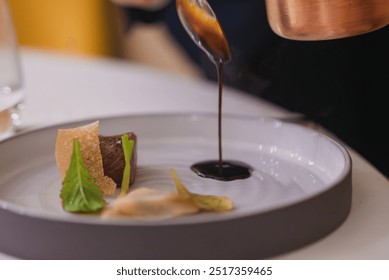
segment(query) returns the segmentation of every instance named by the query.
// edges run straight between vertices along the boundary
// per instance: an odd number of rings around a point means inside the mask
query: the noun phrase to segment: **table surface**
[[[175,75],[141,65],[119,60],[93,57],[78,57],[23,48],[21,56],[24,79],[25,102],[26,106],[23,115],[23,125],[28,129],[84,119],[94,119],[132,114],[193,112],[200,113],[217,113],[217,86],[213,83]],[[353,164],[352,170],[353,190],[351,211],[345,222],[336,230],[324,238],[302,248],[275,257],[272,259],[389,259],[389,220],[386,216],[389,212],[389,181],[361,156],[349,148]],[[225,114],[273,117],[283,119],[295,119],[298,115],[231,88],[226,87],[224,91],[223,109]],[[14,259],[15,257],[0,253],[0,259]]]

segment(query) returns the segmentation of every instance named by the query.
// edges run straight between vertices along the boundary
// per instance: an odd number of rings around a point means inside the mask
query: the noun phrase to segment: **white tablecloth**
[[[75,57],[32,50],[22,50],[22,67],[24,75],[24,90],[26,94],[26,108],[23,115],[23,125],[30,128],[83,119],[91,119],[128,114],[187,112],[217,112],[217,88],[215,84],[176,76],[143,66],[126,62],[106,59],[86,57]],[[274,259],[389,259],[389,251],[389,183],[387,179],[355,152],[349,149],[353,163],[353,193],[351,213],[343,225],[323,239],[300,249],[275,257]],[[263,101],[226,87],[224,94],[224,113],[255,116],[267,116],[288,119],[296,115]],[[14,258],[0,252],[0,259]]]

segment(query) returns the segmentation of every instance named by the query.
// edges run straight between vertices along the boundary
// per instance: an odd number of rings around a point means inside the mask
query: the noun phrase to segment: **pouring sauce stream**
[[[212,9],[205,0],[176,0],[177,10],[180,19],[187,32],[195,43],[207,54],[209,58],[216,66],[217,71],[219,95],[218,110],[218,152],[219,156],[218,160],[205,161],[193,164],[191,168],[195,173],[202,177],[225,181],[229,181],[239,179],[244,179],[251,176],[252,169],[249,165],[236,161],[227,161],[223,160],[222,145],[222,104],[223,82],[224,73],[223,72],[223,64],[228,62],[232,59],[230,48],[225,35]]]

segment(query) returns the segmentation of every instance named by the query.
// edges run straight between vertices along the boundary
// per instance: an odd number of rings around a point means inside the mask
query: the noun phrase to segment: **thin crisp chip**
[[[115,193],[116,187],[116,183],[110,178],[104,175],[103,163],[100,148],[98,134],[99,126],[99,122],[97,121],[86,125],[74,128],[66,129],[58,129],[55,151],[55,156],[58,169],[62,179],[63,179],[69,166],[73,145],[74,138],[78,139],[80,143],[80,147],[85,166],[88,170],[98,186],[99,186],[105,195],[111,195]]]

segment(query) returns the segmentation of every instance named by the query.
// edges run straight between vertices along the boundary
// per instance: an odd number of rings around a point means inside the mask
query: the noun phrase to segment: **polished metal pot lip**
[[[373,0],[369,1],[361,0],[343,0],[331,1],[313,0],[309,1],[303,0],[266,0],[266,7],[268,19],[271,27],[274,32],[280,36],[288,39],[303,40],[325,40],[349,37],[371,32],[381,28],[389,24],[389,1],[385,0]]]

